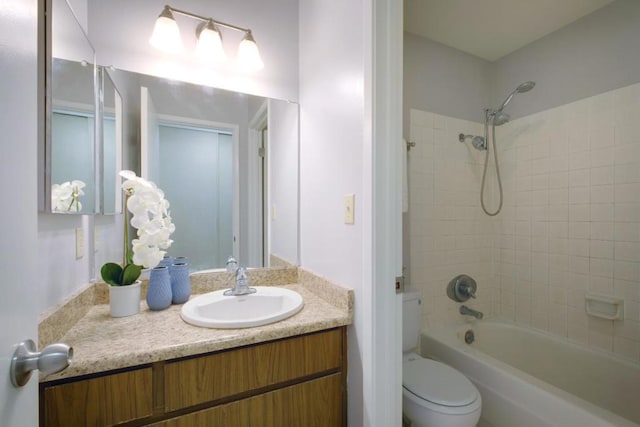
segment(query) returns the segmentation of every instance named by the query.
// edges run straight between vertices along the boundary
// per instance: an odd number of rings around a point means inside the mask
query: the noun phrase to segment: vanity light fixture
[[[182,51],[183,47],[179,29],[173,14],[175,13],[201,21],[196,28],[197,45],[196,50],[197,56],[206,61],[223,61],[226,57],[222,43],[222,35],[220,27],[241,32],[245,34],[238,48],[237,61],[239,68],[244,71],[255,71],[265,68],[256,43],[250,29],[240,27],[181,10],[166,5],[156,21],[152,35],[149,41],[151,45],[160,50],[170,53],[178,53]]]
[[[151,45],[158,49],[171,53],[178,53],[183,50],[183,46],[178,25],[169,6],[165,6],[162,12],[157,19],[154,28],[152,35],[149,41]]]

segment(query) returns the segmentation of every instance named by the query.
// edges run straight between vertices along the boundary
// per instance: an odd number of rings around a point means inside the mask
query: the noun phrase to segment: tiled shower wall
[[[505,186],[505,208],[499,217],[499,231],[495,253],[500,286],[500,314],[521,324],[551,332],[576,342],[638,360],[640,353],[640,83],[522,118],[498,128],[496,134]],[[586,316],[585,296],[588,292],[625,298],[624,321],[615,321]]]
[[[440,323],[459,320],[458,304],[446,297],[446,286],[453,277],[462,273],[472,276],[478,283],[477,299],[468,301],[467,305],[488,314],[495,313],[498,307],[499,285],[492,263],[495,231],[494,220],[482,214],[479,203],[480,186],[484,154],[472,148],[469,142],[464,144],[458,141],[458,133],[479,135],[483,132],[482,124],[452,118],[412,109],[410,113],[410,140],[416,143],[408,154],[409,184],[409,202],[408,223],[410,270],[410,285],[421,292],[423,305],[423,329]]]
[[[640,88],[637,84],[522,118],[497,128],[496,136],[504,188],[504,209],[495,219],[483,215],[479,205],[480,186],[484,154],[458,141],[458,132],[482,135],[483,125],[411,109],[410,137],[417,145],[409,152],[409,224],[411,284],[423,293],[423,327],[428,328],[438,323],[459,320],[456,304],[445,296],[446,283],[457,274],[467,273],[478,281],[478,299],[469,302],[471,307],[567,338],[571,341],[639,360],[640,354]],[[625,304],[624,320],[606,320],[585,315],[585,296],[587,292],[622,297]],[[488,206],[496,206],[497,193],[494,175],[489,175]]]

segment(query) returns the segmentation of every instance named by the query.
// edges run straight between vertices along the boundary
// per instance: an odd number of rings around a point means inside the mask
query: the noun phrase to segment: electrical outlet
[[[76,259],[80,259],[83,257],[84,253],[84,229],[81,227],[75,229],[76,247]]]
[[[355,211],[354,213],[355,205],[355,194],[348,194],[344,196],[344,224],[355,224]]]

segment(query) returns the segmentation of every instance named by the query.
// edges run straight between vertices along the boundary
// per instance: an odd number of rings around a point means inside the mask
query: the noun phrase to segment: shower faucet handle
[[[465,295],[471,298],[475,299],[476,297],[475,292],[476,294],[476,289],[472,287],[467,283],[462,282],[459,286],[459,290],[460,294]]]
[[[476,298],[477,284],[475,280],[469,276],[464,274],[462,274],[453,278],[449,283],[447,287],[447,294],[449,298],[457,302],[465,302],[471,298]]]

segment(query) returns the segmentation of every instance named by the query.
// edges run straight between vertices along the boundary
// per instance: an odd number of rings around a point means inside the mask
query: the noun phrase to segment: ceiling
[[[494,61],[588,14],[612,2],[614,0],[404,0],[404,26],[405,30],[490,61]]]

